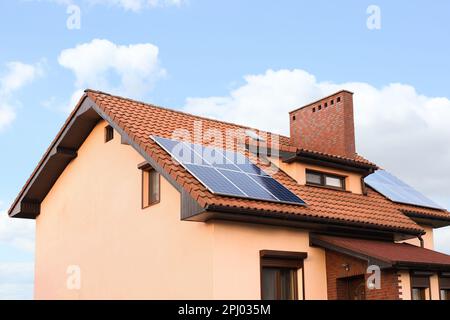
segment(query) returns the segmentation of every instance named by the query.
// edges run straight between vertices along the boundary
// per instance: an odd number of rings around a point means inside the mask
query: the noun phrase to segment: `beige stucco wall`
[[[422,236],[422,238],[424,242],[424,247],[431,250],[434,250],[434,246],[433,229],[432,227],[422,225],[421,227],[425,230],[426,234]],[[418,238],[414,238],[412,239],[411,239],[403,241],[403,242],[412,244],[418,246],[420,246],[420,242]]]
[[[399,281],[400,289],[400,299],[405,300],[411,300],[411,293],[410,278],[410,274],[408,270],[402,270],[398,272],[400,283]]]
[[[40,299],[78,299],[165,298],[169,299],[206,298],[212,296],[212,226],[204,223],[188,223],[180,221],[180,195],[165,179],[161,181],[161,203],[142,211],[141,206],[141,173],[136,166],[144,160],[132,147],[120,144],[120,136],[116,133],[113,141],[104,144],[103,136],[104,123],[99,123],[80,149],[77,157],[62,174],[42,204],[42,212],[36,221],[36,257],[35,298]],[[67,268],[72,265],[79,266],[81,271],[81,288],[77,290],[67,290],[66,283],[68,279]]]
[[[304,263],[304,271],[305,299],[327,299],[327,290],[325,256],[323,249],[309,247],[309,232],[296,229],[228,222],[215,222],[214,227],[214,252],[213,256],[214,264],[214,299],[260,299],[260,263],[259,254],[260,250],[275,250],[286,251],[307,252],[308,256]],[[298,285],[300,294],[302,284]],[[299,273],[299,277],[299,281],[302,275]]]
[[[346,177],[345,182],[346,186],[346,190],[358,194],[362,194],[361,175],[355,173],[339,170],[328,168],[321,167],[313,165],[296,162],[290,163],[285,163],[273,157],[269,159],[273,162],[273,163],[295,179],[298,183],[302,185],[306,184],[306,169],[313,170],[333,174],[344,176]]]
[[[434,300],[440,300],[440,295],[439,282],[439,278],[438,274],[435,274],[430,277],[430,283],[431,299]]]
[[[263,249],[308,252],[308,257],[305,261],[305,287],[307,299],[326,299],[325,257],[321,249],[309,248],[308,232],[295,229],[228,222],[186,222],[180,220],[180,196],[177,190],[161,177],[161,203],[141,210],[141,173],[136,166],[144,160],[132,147],[120,144],[120,136],[116,133],[113,141],[104,144],[104,132],[105,122],[101,122],[95,128],[78,152],[78,157],[69,164],[41,205],[41,213],[36,220],[36,248],[35,299],[213,299],[260,299],[260,280],[259,251]],[[67,283],[73,284],[75,273],[67,274],[73,266],[81,271],[79,288],[68,288]]]

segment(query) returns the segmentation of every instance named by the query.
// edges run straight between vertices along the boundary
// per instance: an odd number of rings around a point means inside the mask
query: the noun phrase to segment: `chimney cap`
[[[343,90],[338,91],[325,97],[321,98],[309,103],[306,105],[298,108],[289,112],[289,114],[291,114],[301,109],[306,108],[318,103],[319,102],[328,99],[341,93],[347,93],[353,95],[354,93],[348,90],[343,89]]]

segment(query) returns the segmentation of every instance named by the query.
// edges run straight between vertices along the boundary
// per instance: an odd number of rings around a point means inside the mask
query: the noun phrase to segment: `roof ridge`
[[[244,129],[257,130],[255,131],[264,132],[273,135],[277,135],[287,139],[291,139],[288,136],[276,133],[247,126],[235,123],[197,115],[183,111],[163,106],[157,105],[142,101],[113,94],[105,92],[99,90],[89,89],[89,88],[84,90],[85,94],[90,92],[105,95],[116,98],[136,103],[145,105],[163,110],[177,113],[196,118],[209,121],[213,121],[219,123],[229,125],[240,127]]]

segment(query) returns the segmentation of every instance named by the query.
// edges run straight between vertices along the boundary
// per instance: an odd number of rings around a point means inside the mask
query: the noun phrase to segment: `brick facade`
[[[366,281],[370,274],[366,274],[366,270],[368,265],[366,261],[361,260],[342,254],[327,250],[326,251],[327,292],[329,300],[347,299],[346,288],[342,279],[363,275]],[[370,290],[366,288],[365,291],[367,300],[399,300],[400,294],[399,277],[397,272],[391,269],[381,271],[381,288]],[[343,265],[349,265],[349,270],[347,271]]]
[[[290,132],[291,142],[295,147],[311,150],[348,157],[355,157],[355,139],[353,109],[353,93],[346,91],[341,91],[335,94],[296,110],[290,112]]]

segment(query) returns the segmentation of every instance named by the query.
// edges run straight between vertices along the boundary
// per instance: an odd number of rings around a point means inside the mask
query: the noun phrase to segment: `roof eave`
[[[40,184],[47,182],[52,186],[56,180],[71,160],[76,158],[78,149],[87,135],[100,118],[92,109],[92,102],[85,93],[56,136],[45,153],[14,201],[8,211],[9,217],[25,218],[34,219],[40,212],[40,203],[43,199],[43,195],[46,194],[46,186]],[[77,135],[73,135],[75,131],[84,135],[75,138]],[[53,170],[45,170],[49,167]]]
[[[403,213],[414,221],[420,224],[429,225],[433,227],[434,228],[438,228],[450,226],[450,214],[449,212],[449,217],[442,217],[434,216],[427,214],[405,210],[401,210],[402,212]]]
[[[292,227],[331,233],[336,234],[343,234],[354,233],[387,239],[402,240],[411,239],[423,234],[424,229],[405,229],[359,222],[344,221],[322,217],[316,217],[279,212],[277,212],[255,209],[248,209],[218,205],[207,205],[204,210],[200,211],[193,215],[184,218],[184,220],[199,221],[208,221],[213,219],[238,221]]]

